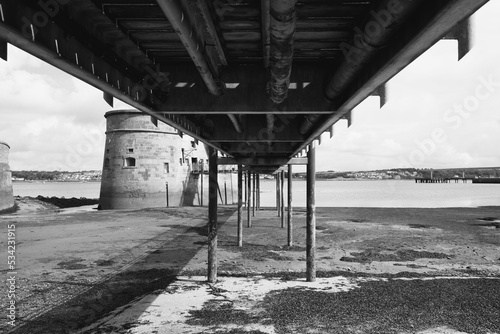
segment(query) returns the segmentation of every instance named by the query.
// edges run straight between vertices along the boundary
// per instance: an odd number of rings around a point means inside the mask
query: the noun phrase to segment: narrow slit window
[[[134,151],[134,149],[132,148],[128,148],[128,153],[133,153]]]
[[[169,163],[164,163],[164,173],[167,174],[169,173]]]

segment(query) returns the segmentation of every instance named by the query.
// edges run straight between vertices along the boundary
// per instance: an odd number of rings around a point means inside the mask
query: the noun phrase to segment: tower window
[[[124,163],[124,167],[136,167],[136,160],[135,158],[127,157],[129,158],[125,158]]]
[[[134,149],[132,148],[128,148],[128,153],[133,153],[134,151]]]
[[[169,173],[169,163],[164,163],[164,173],[167,174]]]

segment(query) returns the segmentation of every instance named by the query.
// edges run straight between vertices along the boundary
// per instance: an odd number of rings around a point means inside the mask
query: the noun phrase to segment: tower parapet
[[[8,210],[14,207],[15,202],[14,201],[12,182],[12,175],[9,164],[9,155],[10,147],[7,143],[0,141],[0,211]]]

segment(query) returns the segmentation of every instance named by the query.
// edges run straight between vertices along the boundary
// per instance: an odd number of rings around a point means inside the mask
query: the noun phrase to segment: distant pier
[[[474,179],[470,178],[416,178],[414,183],[460,183],[460,182],[464,183],[468,183],[468,181],[473,181],[474,184]]]
[[[491,184],[500,184],[500,178],[478,178],[471,181],[474,183]]]

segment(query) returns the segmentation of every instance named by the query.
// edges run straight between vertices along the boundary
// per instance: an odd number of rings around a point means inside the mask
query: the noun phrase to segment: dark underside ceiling
[[[345,0],[137,0],[54,0],[48,1],[0,0],[0,55],[7,59],[5,44],[11,43],[102,90],[108,103],[116,97],[202,141],[245,164],[277,167],[298,154],[340,119],[349,117],[351,110],[369,95],[376,94],[384,100],[384,83],[392,77],[441,38],[459,39],[460,57],[468,51],[468,17],[488,0],[377,0],[367,1]]]

